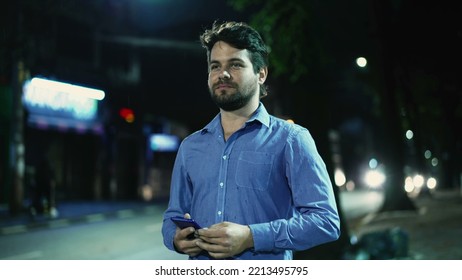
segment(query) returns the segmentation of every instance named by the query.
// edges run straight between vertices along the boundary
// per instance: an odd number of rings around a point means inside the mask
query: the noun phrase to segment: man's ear
[[[268,67],[262,67],[259,72],[259,74],[258,72],[259,77],[258,81],[260,85],[263,85],[266,80],[268,73]]]

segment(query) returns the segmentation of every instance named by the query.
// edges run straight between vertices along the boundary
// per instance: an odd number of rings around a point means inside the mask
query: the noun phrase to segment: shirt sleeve
[[[167,209],[164,214],[163,218],[162,233],[165,246],[169,249],[174,251],[175,249],[173,241],[176,230],[176,225],[169,219],[174,216],[181,216],[190,211],[191,193],[191,187],[185,167],[183,153],[180,145],[175,161],[172,173],[169,204]]]
[[[300,127],[289,136],[285,152],[286,168],[285,173],[292,196],[294,210],[291,217],[287,219],[279,219],[265,223],[249,225],[254,239],[254,251],[303,250],[338,239],[340,232],[340,223],[331,181],[324,162],[317,151],[314,140],[306,129]]]

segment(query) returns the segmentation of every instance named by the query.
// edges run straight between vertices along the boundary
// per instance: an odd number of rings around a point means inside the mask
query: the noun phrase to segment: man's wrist
[[[252,231],[249,225],[247,225],[248,231],[248,232],[245,244],[247,249],[250,249],[254,247],[254,243]]]

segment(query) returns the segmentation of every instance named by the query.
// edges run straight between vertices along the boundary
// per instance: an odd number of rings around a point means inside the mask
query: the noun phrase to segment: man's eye
[[[242,65],[238,63],[235,63],[230,66],[234,69],[238,69],[242,68]]]
[[[209,71],[215,71],[219,69],[219,66],[217,65],[210,65],[209,69],[211,70]]]

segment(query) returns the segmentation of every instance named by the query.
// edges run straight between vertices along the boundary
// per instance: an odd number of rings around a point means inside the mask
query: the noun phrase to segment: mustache
[[[212,85],[212,89],[214,90],[221,86],[228,86],[234,88],[238,87],[237,86],[235,83],[229,82],[225,82],[221,81],[219,82],[218,82]]]

